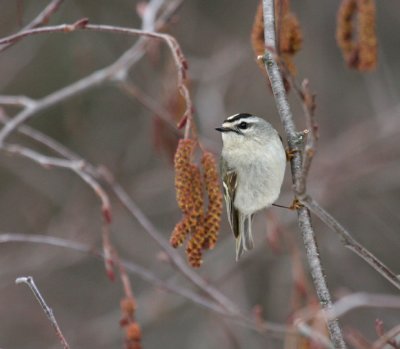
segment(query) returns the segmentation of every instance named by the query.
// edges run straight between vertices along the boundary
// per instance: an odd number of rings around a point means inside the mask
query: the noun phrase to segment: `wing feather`
[[[226,206],[227,210],[228,220],[235,237],[238,238],[239,234],[239,214],[238,210],[234,206],[234,202],[237,184],[237,174],[234,170],[230,168],[225,160],[221,157],[221,170],[223,185],[223,189]]]

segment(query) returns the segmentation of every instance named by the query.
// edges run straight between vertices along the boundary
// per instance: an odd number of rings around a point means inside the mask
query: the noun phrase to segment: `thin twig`
[[[332,344],[325,336],[318,332],[314,330],[303,321],[299,319],[294,322],[294,325],[300,332],[301,333],[307,337],[313,336],[313,338],[315,337],[321,345],[326,348],[335,349],[335,348]]]
[[[149,39],[145,37],[141,37],[139,41],[124,53],[112,64],[102,69],[98,70],[83,78],[52,93],[41,99],[35,101],[35,105],[30,108],[26,108],[13,118],[15,124],[20,122],[17,120],[25,120],[61,102],[80,94],[99,85],[110,81],[119,80],[126,75],[127,70],[134,64],[144,55],[146,43]],[[183,0],[174,0],[169,3],[154,25],[154,29],[157,30],[165,25],[179,8],[182,4]],[[145,14],[147,17],[148,10]],[[150,6],[150,12],[152,11]]]
[[[266,50],[264,57],[265,67],[268,74],[277,107],[286,135],[290,151],[295,150],[294,155],[291,160],[292,179],[295,187],[295,193],[299,192],[298,190],[302,172],[302,166],[301,155],[298,151],[299,136],[297,134],[282,78],[277,64],[273,56],[276,51],[274,0],[263,0],[264,26],[264,34]],[[328,309],[332,307],[332,303],[330,294],[322,268],[316,243],[314,231],[312,227],[310,214],[307,208],[302,207],[297,210],[299,227],[302,234],[305,245],[308,262],[310,270],[320,303],[323,309]],[[336,348],[347,348],[337,319],[328,320],[328,328],[331,340]]]
[[[80,29],[99,32],[104,32],[138,36],[143,36],[155,39],[160,39],[166,42],[170,49],[176,65],[178,74],[178,89],[184,98],[186,105],[186,109],[181,119],[186,119],[189,125],[192,118],[192,102],[185,81],[187,73],[187,62],[178,43],[175,38],[168,34],[164,34],[122,27],[103,25],[88,24],[88,20],[84,18],[72,24],[67,24],[37,28],[32,29],[15,34],[0,40],[0,44],[5,43],[13,42],[22,38],[33,35],[47,33],[72,32]],[[56,103],[61,96],[56,92],[36,101],[36,105],[27,108],[17,115],[6,124],[0,132],[0,146],[8,136],[21,124],[31,117],[38,111],[49,107]],[[78,85],[79,81],[69,86],[70,91],[62,91],[69,93],[68,97],[77,94],[77,92],[86,89],[87,85]],[[102,81],[110,77],[105,76],[98,71],[94,77]],[[95,79],[96,84],[100,82]],[[91,85],[95,83],[90,81]]]
[[[330,309],[326,310],[307,307],[296,312],[295,317],[303,321],[309,321],[314,318],[319,317],[326,319],[332,319],[339,318],[351,311],[361,308],[379,308],[400,309],[400,297],[398,296],[386,294],[372,294],[360,292],[344,296],[334,303]]]
[[[3,145],[2,150],[10,154],[24,157],[33,161],[41,165],[46,168],[61,168],[68,169],[74,172],[93,189],[94,193],[97,195],[101,202],[102,212],[105,219],[108,223],[111,219],[111,208],[110,201],[107,194],[100,184],[89,174],[84,171],[85,163],[82,159],[79,160],[75,159],[67,160],[59,158],[51,157],[41,154],[28,148],[13,144],[9,145]]]
[[[133,262],[121,259],[121,263],[128,271],[154,286],[166,291],[177,294],[194,303],[217,313],[226,314],[226,311],[221,306],[194,292],[181,286],[177,286],[175,283],[168,281],[164,281],[149,270]],[[32,243],[48,245],[64,248],[96,256],[104,259],[105,257],[103,253],[89,245],[82,243],[65,239],[52,236],[35,234],[37,235],[16,233],[2,233],[0,236],[0,243],[19,242],[28,243]]]
[[[165,123],[173,133],[180,135],[180,131],[177,129],[177,125],[173,121],[174,117],[156,101],[147,95],[139,88],[132,83],[128,81],[124,81],[118,84],[118,85],[123,92],[130,96],[135,98],[146,108],[150,111],[156,116],[163,120]]]
[[[352,329],[346,331],[345,336],[346,334],[346,338],[350,345],[356,349],[371,349],[372,345],[373,344],[363,336],[359,331]]]
[[[123,189],[119,184],[115,183],[109,182],[112,190],[121,203],[139,223],[149,235],[163,250],[168,256],[170,260],[177,269],[189,280],[214,299],[226,309],[230,311],[233,314],[240,315],[240,312],[236,306],[229,299],[213,286],[206,281],[191,269],[182,258],[174,249],[172,249],[168,242],[140,209],[137,205]]]
[[[314,113],[315,109],[315,95],[310,91],[308,79],[302,82],[302,106],[306,121],[306,125],[308,132],[305,146],[303,152],[302,167],[301,171],[300,182],[298,186],[298,195],[300,196],[306,192],[306,184],[308,176],[309,171],[311,166],[312,160],[316,152],[316,144],[318,137],[318,133],[317,126]]]
[[[88,22],[88,18],[82,18],[71,24],[65,24],[35,28],[24,30],[17,33],[4,38],[0,39],[0,45],[8,44],[13,43],[25,37],[39,34],[52,33],[61,32],[68,33],[77,30],[86,26]]]
[[[177,286],[173,281],[165,281],[161,279],[149,270],[130,261],[121,259],[121,264],[127,271],[140,277],[145,281],[150,283],[154,286],[166,291],[174,293],[198,305],[235,321],[242,326],[249,328],[258,332],[266,332],[271,334],[280,335],[288,334],[291,335],[302,334],[319,342],[321,338],[312,330],[310,334],[304,333],[300,328],[297,330],[293,327],[273,323],[269,322],[255,323],[252,319],[243,317],[238,317],[233,314],[214,302],[208,300],[207,298],[181,286]],[[105,258],[104,254],[91,246],[78,242],[52,236],[15,233],[0,233],[0,243],[18,242],[42,244],[64,248],[90,254],[98,257]]]
[[[41,24],[45,24],[49,19],[52,14],[57,11],[60,6],[64,0],[52,0],[32,21],[21,30],[21,31],[25,31],[40,26]],[[16,43],[16,41],[11,43],[6,44],[1,47],[0,48],[0,52],[1,52],[12,46],[12,45]]]
[[[49,320],[56,333],[56,334],[64,348],[65,349],[69,349],[69,346],[60,328],[54,315],[53,311],[47,304],[36,285],[32,277],[28,276],[29,277],[20,277],[15,280],[16,284],[24,283],[30,288],[43,310],[45,314]]]
[[[139,266],[127,261],[121,260],[121,265],[125,267],[127,270],[135,273],[144,279],[159,287],[178,294],[217,313],[233,319],[239,323],[254,330],[270,333],[282,334],[283,328],[279,325],[264,321],[262,324],[256,324],[251,320],[240,313],[227,298],[211,285],[206,282],[188,267],[180,256],[170,247],[168,243],[136,205],[119,185],[111,180],[113,179],[103,174],[90,164],[86,163],[84,168],[93,175],[102,176],[110,185],[113,192],[125,207],[139,222],[143,227],[167,254],[177,269],[181,271],[186,277],[212,298],[216,300],[219,304],[211,302],[191,291],[167,282],[161,281],[150,272]],[[82,252],[93,253],[105,258],[104,253],[97,252],[91,247],[78,243],[50,236],[15,234],[4,234],[0,236],[0,242],[18,241],[40,243],[74,249]],[[84,162],[79,156],[73,153],[58,142],[26,125],[22,125],[18,129],[26,135],[48,147],[61,155],[66,155],[78,163]],[[331,348],[329,345],[325,346],[324,343],[328,343],[327,340],[321,340],[321,335],[309,328],[306,332],[303,327],[296,328],[299,333],[322,345],[327,348]],[[285,328],[286,333],[295,334],[296,330],[289,328]]]
[[[0,104],[3,105],[22,106],[26,108],[32,108],[36,105],[36,101],[28,97],[24,96],[0,96]]]
[[[392,339],[400,333],[400,325],[397,325],[385,333],[377,340],[372,344],[372,349],[381,349],[387,344],[391,345],[391,347],[398,348],[400,348],[396,341],[392,344],[390,343]],[[393,346],[393,344],[397,344],[398,345]]]
[[[94,177],[106,181],[118,199],[133,217],[135,217],[152,239],[166,252],[173,264],[183,275],[227,309],[233,314],[239,315],[240,313],[236,306],[218,290],[207,282],[191,269],[187,266],[185,262],[175,250],[171,248],[169,244],[162,235],[118,183],[114,182],[112,177],[105,174],[93,166],[86,162],[77,155],[73,154],[62,145],[37,131],[31,135],[32,128],[22,125],[24,133],[54,150],[68,156],[72,160],[65,160],[44,156],[33,151],[19,146],[13,146],[11,149],[6,147],[4,148],[18,155],[24,156],[43,165],[62,167],[73,170],[91,186],[99,189],[95,193],[102,194],[101,199],[109,202],[108,197],[97,181],[89,181]]]
[[[400,297],[392,295],[384,294],[355,293],[343,297],[334,303],[332,308],[325,312],[325,316],[329,319],[340,317],[352,310],[363,307],[370,308],[381,308],[400,309]]]
[[[305,205],[310,210],[318,217],[330,228],[339,235],[344,246],[349,249],[360,257],[370,265],[398,289],[400,289],[400,281],[397,275],[366,248],[355,240],[351,235],[339,222],[320,206],[312,197],[308,196],[300,199],[301,203]]]

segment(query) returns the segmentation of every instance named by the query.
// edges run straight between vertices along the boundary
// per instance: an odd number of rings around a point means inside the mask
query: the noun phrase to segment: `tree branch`
[[[238,316],[223,308],[214,302],[209,301],[207,298],[181,286],[177,286],[174,282],[162,280],[149,270],[130,261],[121,259],[121,265],[129,272],[136,275],[155,286],[166,291],[179,295],[195,304],[205,308],[234,321],[244,327],[251,329],[260,333],[268,333],[276,336],[289,335],[296,336],[300,334],[312,340],[316,343],[321,344],[324,348],[333,349],[328,339],[305,324],[292,326],[288,326],[265,321],[259,322],[244,316]],[[96,256],[104,259],[105,257],[103,253],[86,244],[61,238],[44,235],[36,235],[16,233],[0,233],[0,243],[16,242],[42,244],[64,248]]]
[[[59,103],[82,93],[104,83],[116,80],[120,80],[124,78],[128,69],[140,59],[144,54],[145,50],[145,46],[149,38],[141,37],[137,43],[123,54],[112,64],[102,69],[96,71],[87,76],[36,101],[31,105],[23,110],[12,119],[0,132],[0,146],[4,138],[1,140],[1,133],[6,136],[16,128],[16,126],[40,112],[49,108]],[[164,26],[171,18],[181,5],[184,0],[174,0],[169,3],[153,26],[146,21],[147,30],[157,30]],[[145,12],[144,17],[153,16],[152,6],[149,6],[149,10]]]
[[[328,227],[339,235],[344,246],[349,249],[360,257],[376,270],[380,274],[384,277],[393,285],[398,289],[400,289],[400,281],[397,275],[388,267],[376,257],[366,248],[355,240],[345,228],[333,217],[318,204],[314,199],[308,196],[299,200],[328,226]]]
[[[88,19],[84,18],[72,24],[65,24],[61,25],[36,28],[21,32],[0,40],[0,44],[7,43],[11,43],[15,41],[28,36],[46,33],[72,32],[80,29],[99,32],[104,32],[138,36],[143,36],[155,39],[160,39],[166,42],[170,49],[176,65],[178,74],[178,88],[185,100],[186,104],[186,109],[181,119],[186,118],[189,126],[192,118],[192,104],[189,93],[185,83],[187,68],[187,62],[176,39],[170,35],[128,28],[105,25],[94,25],[88,24]],[[88,77],[77,82],[65,88],[55,92],[39,100],[34,104],[26,108],[7,123],[0,131],[0,145],[4,142],[7,137],[20,125],[37,113],[52,106],[60,101],[71,97],[91,87],[111,78],[116,76],[115,67],[119,65],[119,60],[110,66],[94,73]]]
[[[131,273],[138,276],[145,281],[148,282],[154,286],[169,292],[171,292],[181,296],[199,305],[219,314],[226,315],[226,311],[216,303],[210,301],[206,298],[190,290],[168,281],[164,281],[147,269],[133,262],[121,259],[121,265],[123,266]],[[103,253],[91,246],[78,242],[56,237],[36,234],[6,233],[0,233],[0,243],[19,242],[28,243],[41,244],[64,248],[96,256],[104,259],[105,257]]]
[[[32,21],[21,30],[21,32],[24,31],[34,28],[35,28],[47,22],[52,14],[58,10],[64,0],[52,0]],[[13,41],[15,42],[5,44],[1,47],[0,48],[0,52],[1,52],[12,46],[17,41]]]
[[[170,247],[168,242],[145,215],[119,184],[115,182],[110,174],[102,169],[97,168],[69,150],[61,144],[47,136],[35,130],[28,126],[20,125],[21,132],[69,159],[61,162],[57,159],[44,156],[28,149],[18,147],[13,151],[18,155],[25,156],[37,162],[52,165],[56,164],[77,171],[76,164],[81,165],[77,174],[83,178],[82,174],[90,178],[94,178],[106,182],[113,193],[126,209],[140,224],[149,235],[168,256],[173,265],[189,280],[233,314],[240,315],[240,312],[236,306],[219,291],[203,279],[198,274],[188,267],[186,263],[176,251]],[[70,164],[72,160],[74,165]]]
[[[297,193],[301,182],[302,166],[301,155],[298,151],[299,137],[296,130],[283,83],[279,68],[273,56],[276,51],[275,25],[274,14],[274,0],[263,0],[264,26],[264,34],[266,50],[264,57],[265,66],[270,80],[273,93],[281,121],[285,131],[290,151],[295,151],[291,163],[292,178],[296,194]],[[306,250],[307,257],[310,270],[320,303],[323,309],[328,309],[332,307],[332,303],[331,298],[323,272],[315,238],[315,234],[312,227],[310,214],[307,208],[302,207],[298,209],[298,218],[299,228],[302,234]],[[331,340],[336,348],[347,348],[337,319],[328,320],[328,328]]]
[[[96,178],[101,179],[108,183],[111,190],[131,215],[137,219],[142,226],[169,257],[176,269],[201,290],[220,304],[215,304],[191,291],[168,282],[160,280],[142,267],[127,261],[121,260],[121,264],[129,271],[135,273],[145,280],[169,291],[174,292],[190,300],[215,312],[230,318],[248,328],[261,332],[266,332],[272,334],[285,334],[296,335],[301,334],[328,349],[332,349],[329,340],[305,324],[299,323],[285,329],[280,325],[267,322],[258,323],[239,312],[236,307],[229,306],[232,302],[211,285],[186,266],[184,260],[172,249],[167,242],[119,184],[114,181],[111,175],[102,168],[98,168],[86,162],[76,154],[50,137],[26,125],[20,125],[18,131],[52,150],[58,154],[66,157],[72,161],[79,162],[85,162],[84,170]],[[68,248],[88,253],[93,253],[104,258],[104,254],[95,250],[91,247],[75,242],[49,236],[17,234],[2,234],[0,238],[0,242],[17,241],[39,243]],[[0,119],[4,121],[4,114]]]
[[[47,304],[36,285],[32,277],[28,276],[29,277],[20,277],[15,280],[16,284],[24,283],[30,288],[43,310],[45,314],[49,320],[56,333],[56,334],[64,348],[65,349],[69,349],[69,346],[59,326],[52,310]]]
[[[74,172],[87,184],[91,187],[100,200],[102,205],[102,211],[104,216],[109,223],[111,215],[111,208],[110,201],[107,194],[100,184],[89,174],[84,171],[85,161],[82,159],[78,160],[74,159],[68,160],[46,156],[30,149],[18,145],[10,144],[12,145],[3,145],[2,149],[9,154],[21,156],[31,160],[41,165],[46,168],[52,168],[54,167],[68,169]]]

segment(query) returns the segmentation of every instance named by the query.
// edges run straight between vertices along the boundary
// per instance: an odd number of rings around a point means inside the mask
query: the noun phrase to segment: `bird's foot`
[[[294,156],[295,152],[296,153],[301,151],[298,149],[289,149],[288,146],[285,150],[286,154],[286,157],[287,161],[291,161],[291,160]]]
[[[295,197],[293,200],[292,204],[289,207],[289,209],[293,210],[297,210],[305,206],[301,204],[299,200]]]
[[[294,199],[291,205],[290,206],[286,206],[277,204],[272,204],[273,206],[287,209],[292,210],[296,210],[302,208],[303,206],[297,198],[294,198]]]

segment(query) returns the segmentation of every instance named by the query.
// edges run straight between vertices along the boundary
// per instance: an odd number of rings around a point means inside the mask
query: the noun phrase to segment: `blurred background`
[[[379,46],[379,62],[375,72],[362,74],[347,68],[335,40],[336,16],[340,1],[306,0],[292,3],[292,10],[298,16],[303,34],[303,47],[295,59],[298,82],[307,78],[317,97],[316,117],[319,125],[320,139],[309,179],[309,192],[348,229],[356,239],[396,272],[400,270],[399,252],[400,200],[400,68],[399,1],[377,2],[377,31]],[[104,83],[37,114],[28,124],[57,140],[93,164],[105,166],[167,240],[180,215],[175,199],[173,166],[171,160],[178,136],[159,121],[153,112],[143,105],[143,98],[133,96],[113,83]],[[0,348],[53,348],[60,347],[51,327],[29,290],[14,283],[16,276],[32,275],[52,308],[72,348],[117,348],[123,345],[119,305],[123,292],[119,281],[112,283],[106,277],[103,263],[92,256],[67,249],[28,243],[0,243]],[[250,34],[258,1],[186,0],[166,29],[177,38],[189,63],[190,88],[199,134],[207,148],[218,154],[221,148],[220,134],[214,131],[228,115],[240,112],[250,112],[266,118],[283,134],[272,96],[264,76],[256,64],[250,41]],[[206,253],[199,274],[219,289],[247,314],[257,305],[266,320],[286,324],[297,309],[311,305],[313,293],[295,212],[277,208],[256,215],[254,225],[256,248],[237,264],[234,259],[234,242],[224,213],[219,242],[214,250]],[[0,157],[0,231],[60,237],[101,248],[102,219],[99,200],[82,180],[70,171],[59,169],[48,170],[26,159],[3,153]],[[40,35],[24,39],[0,54],[0,86],[2,95],[22,95],[39,99],[111,64],[133,45],[137,38],[108,33],[77,32],[66,34]],[[131,281],[138,305],[136,317],[143,329],[143,348],[262,348],[284,348],[286,343],[272,336],[263,336],[200,307],[174,294],[165,292],[133,275]],[[398,294],[397,290],[359,258],[343,247],[336,235],[314,217],[313,222],[329,287],[335,299],[347,293],[360,292]],[[119,203],[112,197],[113,217],[111,239],[120,256],[145,267],[165,280],[194,289],[176,270],[162,260],[160,249]],[[172,113],[180,111],[176,101],[176,71],[168,49],[161,42],[150,46],[147,54],[129,70],[128,81],[158,105]],[[90,1],[66,0],[51,17],[49,24],[70,23],[87,16],[91,23],[141,28],[142,23],[138,10],[144,4],[132,0]],[[399,324],[400,310],[378,309],[358,309],[344,316],[340,322],[347,331],[358,331],[370,341],[378,339],[374,329],[375,318],[382,319],[387,329]],[[49,2],[48,1],[0,1],[0,37],[16,32],[31,21]],[[292,92],[289,97],[298,129],[306,128],[302,106]],[[279,203],[288,206],[293,200],[289,168]],[[8,141],[28,146],[49,155],[55,155],[21,135],[13,135]],[[12,116],[19,112],[17,107],[4,106],[2,113]],[[299,283],[306,288],[305,296],[299,290]],[[183,248],[178,252],[185,258]]]

